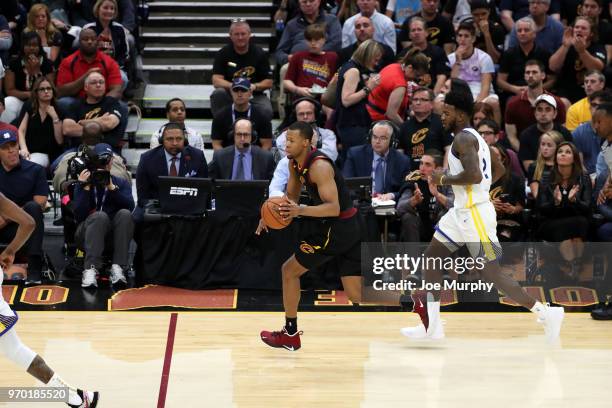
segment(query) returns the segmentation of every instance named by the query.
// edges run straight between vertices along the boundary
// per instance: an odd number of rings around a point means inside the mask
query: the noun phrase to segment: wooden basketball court
[[[396,312],[301,313],[302,349],[296,352],[268,348],[259,339],[260,329],[279,329],[283,322],[283,313],[244,312],[22,312],[17,327],[19,336],[71,384],[101,391],[100,407],[390,407],[409,406],[435,408],[460,407],[611,407],[612,391],[609,380],[612,364],[612,322],[595,322],[585,313],[567,313],[562,333],[562,344],[552,347],[545,344],[542,328],[530,313],[445,313],[447,339],[440,342],[412,342],[399,334],[399,327],[418,323],[416,315]],[[0,386],[36,386],[34,380],[0,356]],[[5,404],[1,406],[66,406],[59,404]]]

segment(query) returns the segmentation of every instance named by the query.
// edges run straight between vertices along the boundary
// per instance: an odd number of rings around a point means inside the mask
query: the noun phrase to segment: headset
[[[292,102],[292,112],[295,117],[296,121],[298,120],[296,110],[298,104],[304,101],[310,102],[314,106],[315,114],[315,121],[318,125],[322,125],[323,118],[322,105],[317,100],[310,97],[301,97]]]
[[[391,127],[392,131],[390,143],[390,148],[396,149],[399,142],[399,130],[396,124],[388,120],[380,120],[373,123],[370,128],[367,135],[366,142],[367,144],[371,144],[371,140],[373,133],[373,129],[378,125],[387,125]]]
[[[233,141],[235,132],[235,127],[238,121],[248,121],[251,125],[251,140],[250,145],[252,145],[256,143],[258,139],[258,135],[256,130],[255,129],[255,123],[248,118],[237,118],[232,125],[232,130],[228,133],[228,137]]]
[[[163,145],[164,133],[167,127],[171,125],[175,125],[182,130],[182,134],[184,139],[184,145],[186,148],[189,144],[184,124],[181,124],[177,122],[168,122],[160,127],[158,141],[159,145]]]

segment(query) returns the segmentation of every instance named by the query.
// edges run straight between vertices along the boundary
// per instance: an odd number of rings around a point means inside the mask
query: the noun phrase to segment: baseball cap
[[[248,78],[240,77],[233,79],[232,86],[232,90],[237,89],[243,89],[248,91],[251,87],[251,83]]]
[[[13,129],[5,128],[4,129],[0,129],[0,146],[6,144],[4,143],[12,142],[16,142],[18,141],[17,134]]]
[[[111,156],[113,155],[113,151],[110,145],[109,145],[105,143],[100,143],[96,144],[93,150],[99,156],[105,156],[103,155]]]
[[[550,105],[555,109],[557,109],[557,105],[556,101],[553,96],[547,94],[543,94],[539,96],[538,96],[535,101],[534,106],[537,106],[538,103],[543,101],[544,102],[548,103]]]

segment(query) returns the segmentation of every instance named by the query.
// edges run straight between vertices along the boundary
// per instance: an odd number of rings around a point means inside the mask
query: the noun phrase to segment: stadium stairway
[[[209,161],[212,157],[210,134],[212,116],[210,110],[210,96],[213,90],[212,81],[212,67],[215,54],[229,41],[228,28],[233,18],[245,18],[251,26],[253,36],[252,41],[268,51],[274,36],[271,19],[273,8],[273,1],[249,0],[232,1],[222,0],[149,0],[150,17],[141,30],[141,37],[145,44],[142,56],[142,68],[146,85],[143,93],[136,97],[136,102],[142,109],[142,120],[132,121],[128,127],[129,145],[122,150],[131,170],[135,170],[140,156],[148,148],[151,134],[166,122],[165,109],[166,101],[174,97],[179,97],[186,101],[188,112],[187,125],[197,130],[202,134],[207,147],[206,156]]]

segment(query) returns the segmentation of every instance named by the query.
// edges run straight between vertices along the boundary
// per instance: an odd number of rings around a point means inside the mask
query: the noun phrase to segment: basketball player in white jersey
[[[470,92],[459,87],[455,87],[445,96],[442,119],[445,129],[455,134],[448,159],[449,173],[435,172],[430,177],[432,182],[438,185],[451,185],[455,196],[454,206],[440,219],[431,242],[424,255],[429,258],[445,258],[463,246],[467,246],[471,256],[484,258],[485,266],[480,272],[483,279],[492,283],[507,296],[537,315],[537,321],[544,325],[547,340],[551,342],[558,338],[564,314],[563,307],[551,307],[535,300],[515,281],[501,271],[497,260],[501,255],[501,250],[496,233],[496,214],[495,209],[489,198],[489,186],[502,176],[505,170],[501,162],[490,151],[489,147],[484,140],[468,123],[472,115],[473,100]],[[440,290],[425,293],[413,292],[414,310],[421,318],[422,322],[419,326],[401,329],[401,333],[409,338],[420,339],[440,339],[445,336],[440,316]],[[429,269],[423,271],[423,279],[428,283],[443,283],[442,270]]]
[[[34,229],[36,223],[28,214],[0,193],[0,214],[4,219],[9,220],[18,224],[18,229],[14,238],[0,255],[0,314],[0,349],[7,358],[25,370],[38,380],[50,387],[68,387],[68,406],[75,408],[96,408],[99,398],[98,392],[91,392],[73,388],[66,384],[45,362],[42,358],[21,342],[13,326],[17,323],[18,317],[2,297],[3,268],[8,269],[14,261],[15,254],[27,240]],[[10,376],[4,379],[4,386],[12,386],[16,385],[5,382],[11,380]]]

